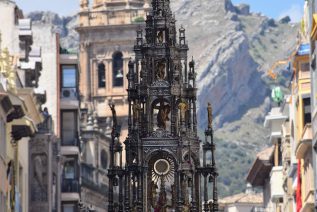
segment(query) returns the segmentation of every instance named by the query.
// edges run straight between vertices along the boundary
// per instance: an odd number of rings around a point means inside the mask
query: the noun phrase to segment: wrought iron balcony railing
[[[74,179],[63,179],[62,184],[62,192],[67,193],[79,193],[80,189],[79,188],[79,181]]]

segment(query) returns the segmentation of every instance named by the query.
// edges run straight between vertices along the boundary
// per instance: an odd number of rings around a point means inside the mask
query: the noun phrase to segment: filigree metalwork
[[[152,10],[147,17],[145,24],[145,40],[142,29],[137,30],[137,37],[134,49],[136,56],[134,61],[129,61],[129,70],[127,75],[128,83],[128,94],[129,108],[128,125],[129,135],[125,142],[126,156],[125,167],[121,167],[123,175],[109,168],[109,190],[113,190],[114,185],[119,186],[119,195],[115,195],[113,191],[109,192],[108,212],[113,212],[115,199],[125,205],[118,211],[136,211],[140,212],[173,210],[179,212],[186,210],[194,212],[201,211],[217,211],[217,198],[216,179],[217,174],[214,161],[210,166],[206,161],[200,164],[200,141],[197,135],[196,98],[196,76],[193,59],[190,63],[187,59],[188,47],[186,43],[185,30],[182,26],[179,30],[179,35],[176,34],[175,19],[169,6],[170,0],[152,0]],[[203,206],[203,201],[208,198],[208,191],[203,200],[200,195],[201,183],[205,183],[210,175],[213,180],[213,205],[212,209]],[[214,147],[209,143],[213,140],[205,141],[210,145],[205,145],[203,151],[211,151],[214,155]],[[209,187],[203,184],[205,193]],[[114,146],[109,147],[115,155]],[[212,130],[209,126],[207,130]],[[206,133],[206,138],[210,135]]]

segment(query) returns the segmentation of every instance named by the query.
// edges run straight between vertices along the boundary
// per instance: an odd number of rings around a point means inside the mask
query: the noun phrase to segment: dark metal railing
[[[79,191],[79,181],[74,179],[63,179],[62,184],[62,192],[69,193],[79,193],[80,189]]]

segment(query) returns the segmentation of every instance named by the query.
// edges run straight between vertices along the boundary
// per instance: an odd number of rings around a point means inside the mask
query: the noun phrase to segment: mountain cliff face
[[[240,192],[244,189],[246,175],[253,162],[255,153],[264,147],[268,145],[268,132],[263,126],[264,118],[271,106],[270,93],[273,82],[266,76],[266,72],[275,61],[286,58],[295,48],[298,27],[288,23],[287,18],[281,21],[273,20],[259,14],[250,13],[248,5],[243,4],[235,6],[228,0],[199,0],[195,1],[185,0],[174,0],[173,6],[178,24],[182,24],[187,31],[187,37],[190,49],[190,55],[194,56],[197,65],[199,92],[199,103],[198,116],[201,130],[205,128],[207,120],[206,111],[207,101],[212,103],[215,116],[215,139],[217,143],[217,158],[220,175],[219,180],[219,191],[222,196]]]
[[[77,16],[60,17],[58,14],[51,12],[36,11],[28,14],[27,16],[33,20],[32,24],[35,25],[53,25],[52,30],[59,33],[61,38],[61,46],[68,49],[72,51],[77,51],[78,47],[79,36],[77,32],[76,33],[75,28],[77,24]]]
[[[264,117],[270,108],[270,87],[273,82],[266,77],[265,71],[277,60],[286,58],[294,48],[298,26],[289,24],[287,20],[277,21],[258,14],[250,13],[248,5],[243,4],[236,6],[232,4],[230,0],[172,0],[172,8],[176,16],[178,27],[184,26],[190,50],[189,57],[194,56],[198,75],[199,95],[199,103],[198,116],[201,130],[205,128],[207,120],[206,111],[207,101],[212,103],[215,116],[215,138],[217,142],[217,154],[220,175],[219,182],[219,191],[222,196],[239,192],[244,189],[244,179],[253,161],[255,153],[267,145],[267,132],[263,127]],[[78,17],[65,17],[61,18],[57,15],[49,12],[35,12],[28,15],[38,24],[54,24],[54,30],[58,30],[61,34],[63,47],[74,50],[78,49],[78,36],[74,29]]]

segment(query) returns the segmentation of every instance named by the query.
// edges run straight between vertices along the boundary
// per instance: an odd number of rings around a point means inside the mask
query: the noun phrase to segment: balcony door
[[[63,111],[61,112],[62,124],[61,135],[62,133],[62,145],[67,146],[76,146],[77,144],[77,112],[75,111],[71,111],[71,110],[69,111]]]

